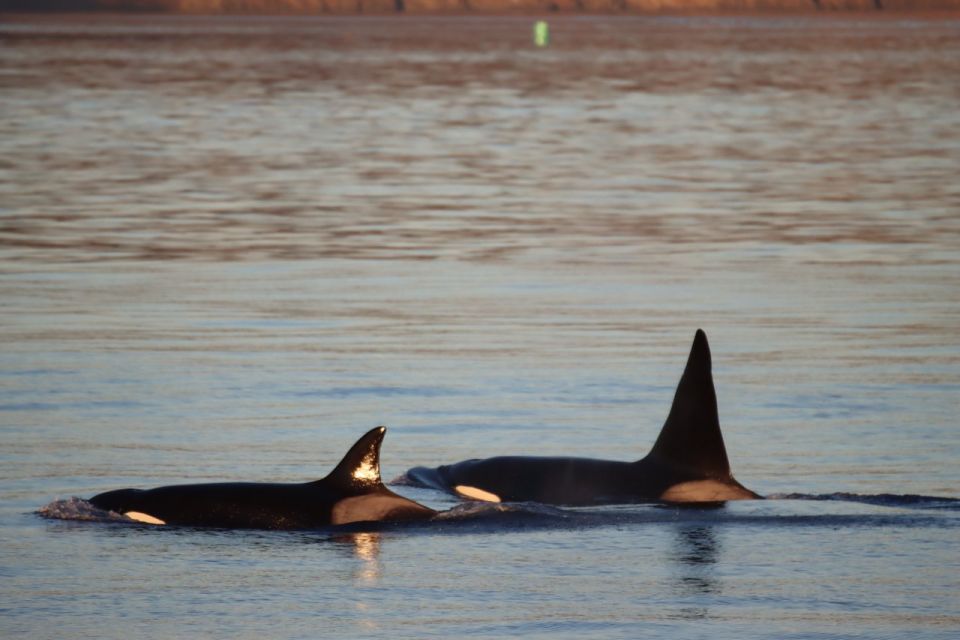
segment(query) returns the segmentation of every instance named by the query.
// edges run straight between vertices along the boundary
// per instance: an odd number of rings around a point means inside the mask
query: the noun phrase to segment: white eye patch
[[[138,522],[156,525],[165,525],[165,522],[148,514],[134,511],[124,512],[124,516]]]
[[[458,495],[469,499],[487,502],[500,503],[501,499],[498,495],[478,488],[464,485],[457,485],[454,489]]]

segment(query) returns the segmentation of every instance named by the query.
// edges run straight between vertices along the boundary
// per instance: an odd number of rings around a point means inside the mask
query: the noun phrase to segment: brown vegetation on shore
[[[763,11],[767,12],[824,11],[919,11],[960,9],[960,0],[0,0],[0,10],[56,11],[85,10],[212,14],[230,13],[281,14],[421,13],[483,13],[492,14],[515,13],[658,13]]]

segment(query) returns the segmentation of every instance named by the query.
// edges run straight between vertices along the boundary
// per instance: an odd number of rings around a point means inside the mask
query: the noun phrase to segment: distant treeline
[[[331,13],[471,13],[545,13],[550,12],[579,13],[628,13],[720,11],[899,10],[960,10],[960,0],[0,0],[0,11],[106,11],[188,13],[288,13],[310,14]]]

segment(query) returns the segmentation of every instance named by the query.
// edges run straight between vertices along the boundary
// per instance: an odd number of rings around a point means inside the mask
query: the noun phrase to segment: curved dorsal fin
[[[711,354],[705,333],[699,328],[695,336],[686,367],[677,387],[671,409],[650,455],[664,464],[682,467],[689,471],[704,477],[725,478],[730,477],[730,468],[720,429],[716,397],[711,370]]]
[[[369,431],[354,444],[341,461],[322,481],[330,482],[344,489],[361,490],[367,490],[382,486],[379,462],[380,448],[386,429],[383,425]]]

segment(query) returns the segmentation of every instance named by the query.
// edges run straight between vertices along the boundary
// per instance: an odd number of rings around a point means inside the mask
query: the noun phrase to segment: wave
[[[948,497],[911,494],[860,494],[844,492],[826,494],[806,494],[800,493],[774,494],[767,496],[767,499],[776,500],[800,500],[853,502],[887,507],[960,511],[960,499]]]
[[[705,505],[650,504],[610,505],[588,507],[564,508],[534,503],[504,503],[464,502],[438,513],[430,520],[410,523],[368,522],[328,527],[335,531],[374,531],[395,530],[448,533],[476,533],[548,528],[587,528],[609,526],[670,524],[708,526],[730,525],[781,526],[960,526],[960,499],[945,497],[908,494],[859,494],[839,492],[827,494],[773,494],[766,500],[727,504],[721,503]],[[99,509],[80,497],[52,501],[35,512],[42,517],[59,520],[137,525],[141,524],[120,514]],[[788,501],[810,501],[859,503],[881,508],[867,512],[830,509],[812,513],[807,509],[790,508]]]
[[[45,518],[63,520],[91,522],[118,522],[135,523],[129,518],[117,513],[100,509],[84,499],[77,497],[73,497],[66,499],[56,500],[40,508],[36,513]]]

